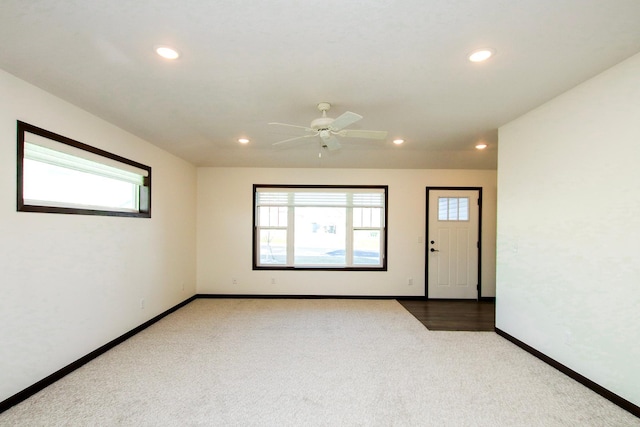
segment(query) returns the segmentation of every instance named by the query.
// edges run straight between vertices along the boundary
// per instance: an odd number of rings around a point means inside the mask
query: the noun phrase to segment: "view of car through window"
[[[295,208],[295,235],[294,256],[295,264],[318,265],[342,265],[346,263],[346,208]],[[354,237],[353,264],[380,265],[380,231],[355,230]],[[287,259],[286,242],[286,232],[279,230],[264,231],[261,237],[261,263],[268,264],[285,264]]]

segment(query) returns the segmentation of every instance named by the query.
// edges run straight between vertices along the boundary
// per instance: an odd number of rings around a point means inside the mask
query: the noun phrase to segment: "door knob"
[[[431,247],[430,252],[439,252],[439,250],[432,248]]]

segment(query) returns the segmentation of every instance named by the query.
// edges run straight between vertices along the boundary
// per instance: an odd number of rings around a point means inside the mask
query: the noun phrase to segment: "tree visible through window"
[[[320,269],[353,269],[386,270],[386,213],[387,187],[303,186],[276,186],[254,185],[254,268],[288,269],[293,268]]]

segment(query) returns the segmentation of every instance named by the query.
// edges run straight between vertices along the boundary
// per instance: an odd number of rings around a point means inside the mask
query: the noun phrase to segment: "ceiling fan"
[[[379,139],[385,139],[387,136],[387,131],[364,130],[344,129],[363,118],[361,115],[348,111],[336,118],[327,117],[326,113],[332,106],[326,102],[322,102],[317,105],[318,110],[322,113],[322,117],[313,120],[308,127],[274,122],[268,124],[304,129],[308,134],[276,142],[272,145],[278,145],[300,139],[320,137],[321,147],[333,151],[342,147],[336,136],[350,138]]]

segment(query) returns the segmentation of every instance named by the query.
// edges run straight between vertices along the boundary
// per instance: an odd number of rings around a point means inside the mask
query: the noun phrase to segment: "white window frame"
[[[88,145],[23,122],[17,121],[17,211],[34,212],[151,218],[151,167],[142,164]],[[131,192],[133,206],[123,207],[112,207],[108,203],[84,204],[69,200],[61,200],[46,194],[37,200],[25,198],[25,184],[28,179],[25,175],[30,170],[27,165],[38,165],[62,171],[66,169],[66,174],[77,174],[116,184]],[[75,195],[78,200],[82,197]]]
[[[253,270],[326,270],[387,271],[387,231],[388,209],[388,186],[357,186],[335,185],[331,186],[313,185],[277,185],[253,184],[253,206],[254,210],[253,219]],[[313,194],[313,192],[326,193],[346,194],[344,204],[335,204],[342,202],[328,201],[324,205],[322,201],[312,201],[312,207],[346,207],[345,256],[345,263],[336,265],[328,264],[296,264],[294,251],[296,247],[295,236],[295,207],[308,207],[302,202],[295,202],[295,193]],[[380,231],[380,264],[372,264],[354,263],[354,232],[363,230]],[[262,230],[286,230],[286,260],[279,264],[261,263],[260,256],[260,238]],[[353,209],[363,207],[373,207],[382,209],[382,216],[379,226],[366,225],[354,227],[353,216]],[[261,206],[281,207],[287,209],[287,218],[286,225],[281,224],[273,225],[260,225],[259,210]],[[353,194],[363,195],[368,193],[378,195],[372,198],[376,204],[366,205],[367,201],[362,201],[362,197],[354,202]],[[273,194],[280,195],[280,200],[264,204],[259,194]]]

